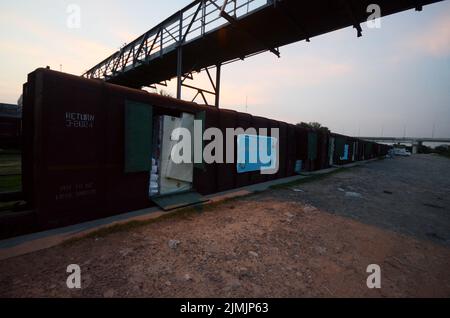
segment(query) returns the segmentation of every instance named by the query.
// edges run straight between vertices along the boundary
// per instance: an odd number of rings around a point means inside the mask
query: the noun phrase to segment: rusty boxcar
[[[23,123],[23,193],[28,206],[33,212],[37,230],[43,230],[96,219],[159,205],[168,209],[202,201],[202,196],[295,175],[301,172],[325,169],[331,166],[382,156],[387,153],[388,148],[345,136],[332,134],[328,131],[310,129],[282,122],[229,110],[221,110],[124,87],[44,69],[39,69],[30,74],[24,88]],[[171,144],[170,128],[191,123],[194,118],[202,122],[202,131],[214,127],[223,132],[230,128],[279,128],[279,168],[276,174],[264,175],[257,171],[239,171],[235,163],[195,163],[191,167],[181,170],[165,160]],[[235,144],[233,157],[236,161],[238,151]]]

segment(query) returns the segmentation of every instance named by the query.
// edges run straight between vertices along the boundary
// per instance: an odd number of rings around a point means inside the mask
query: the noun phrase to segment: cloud
[[[62,28],[60,29],[47,27],[38,21],[34,21],[28,18],[25,18],[17,14],[10,12],[3,21],[10,28],[14,29],[15,37],[7,40],[7,44],[4,41],[3,46],[7,46],[9,53],[18,52],[28,56],[31,55],[47,58],[47,64],[62,62],[65,65],[70,65],[70,71],[75,72],[81,72],[86,63],[91,64],[96,62],[99,56],[105,57],[112,52],[111,48],[96,41],[89,40],[70,32],[69,29]],[[31,37],[31,40],[23,40]],[[3,20],[3,15],[0,16]]]
[[[445,14],[434,21],[431,25],[427,26],[424,30],[408,39],[407,38],[406,45],[407,47],[423,54],[434,57],[445,57],[450,55],[450,14]]]
[[[284,92],[321,86],[332,81],[336,81],[348,76],[354,72],[355,68],[353,64],[345,62],[338,62],[327,58],[310,56],[304,54],[301,56],[292,56],[279,60],[268,63],[265,57],[255,64],[248,61],[251,65],[245,65],[233,64],[233,70],[226,70],[222,73],[226,76],[222,82],[222,91],[221,99],[224,105],[240,106],[243,109],[247,96],[249,105],[261,107],[276,101],[278,96]]]
[[[287,63],[285,63],[280,67],[275,67],[272,72],[273,78],[287,79],[287,82],[291,82],[294,86],[317,86],[331,80],[337,79],[344,76],[347,76],[354,71],[354,67],[351,63],[333,61],[328,59],[310,56],[302,56],[298,58],[292,59]]]
[[[139,37],[140,35],[141,34],[137,35],[132,32],[120,29],[121,30],[116,30],[112,32],[114,36],[117,40],[117,43],[123,44],[126,43],[130,43]]]
[[[17,12],[11,11],[7,12],[0,12],[0,56],[3,72],[0,73],[0,81],[9,83],[8,87],[3,87],[0,91],[0,100],[14,102],[18,97],[22,89],[22,85],[26,80],[27,74],[39,67],[44,67],[48,65],[55,69],[59,70],[61,64],[65,72],[80,75],[89,67],[111,54],[114,50],[99,41],[85,39],[79,34],[64,27],[52,27],[35,17],[22,15]]]

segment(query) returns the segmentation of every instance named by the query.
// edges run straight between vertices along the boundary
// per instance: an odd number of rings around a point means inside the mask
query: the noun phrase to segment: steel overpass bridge
[[[215,105],[219,107],[221,66],[257,54],[268,51],[280,57],[279,47],[303,40],[310,41],[313,37],[351,26],[355,29],[355,35],[362,36],[362,25],[373,12],[368,12],[369,5],[376,3],[381,9],[381,17],[412,9],[421,11],[423,6],[443,0],[356,0],[321,0],[309,1],[287,0],[196,0],[191,3],[113,54],[83,74],[85,78],[100,79],[112,83],[135,88],[152,87],[177,77],[177,99],[182,97],[182,87],[197,90],[197,95],[193,98],[202,97],[207,105],[207,95],[215,95]],[[193,74],[205,70],[211,82],[211,89],[194,87],[187,82],[193,78]],[[215,68],[216,72],[209,72]]]

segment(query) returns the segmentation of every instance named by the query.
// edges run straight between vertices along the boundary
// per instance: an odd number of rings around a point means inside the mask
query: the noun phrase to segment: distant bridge
[[[412,144],[412,153],[416,155],[419,151],[419,149],[425,142],[438,143],[450,143],[450,138],[422,138],[406,137],[402,138],[394,137],[361,137],[362,140],[372,141],[381,143],[404,144]]]
[[[450,143],[450,138],[424,138],[406,137],[402,138],[394,137],[361,137],[361,139],[369,141],[379,142],[386,143],[391,143],[395,144],[399,143],[412,144],[422,144],[426,142],[439,143]]]
[[[369,6],[375,3],[380,7],[382,17],[411,9],[422,10],[422,6],[443,0],[356,0],[321,0],[309,1],[287,0],[196,0],[147,32],[83,74],[85,78],[100,79],[112,83],[135,88],[141,88],[147,86],[155,88],[156,84],[166,85],[165,81],[177,77],[177,98],[181,99],[181,87],[197,90],[194,100],[200,95],[208,105],[205,95],[215,97],[215,105],[219,107],[220,81],[221,66],[268,50],[279,57],[279,47],[303,40],[309,41],[313,37],[351,26],[355,28],[358,38],[362,35],[361,23],[365,23],[373,12],[368,12]],[[193,73],[206,70],[211,83],[211,89],[197,88],[185,82],[193,79]],[[208,70],[216,68],[215,81]]]

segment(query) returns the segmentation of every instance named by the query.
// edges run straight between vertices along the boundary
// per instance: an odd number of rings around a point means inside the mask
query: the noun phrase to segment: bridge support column
[[[217,64],[216,67],[216,74],[215,93],[215,105],[218,109],[220,106],[220,88],[221,82],[220,84],[221,78],[221,64]]]
[[[414,143],[413,141],[412,148],[412,154],[415,155],[413,154],[418,154],[423,145],[423,142],[421,141],[415,141]]]
[[[192,85],[186,84],[186,80],[194,80],[194,75],[194,71],[192,71],[182,75],[178,79],[178,87],[180,91],[177,93],[181,96],[181,92],[182,87],[184,87],[197,91],[192,100],[194,103],[198,97],[201,97],[205,105],[209,105],[214,106],[219,108],[220,104],[221,66],[223,64],[219,63],[215,65],[216,69],[215,82],[212,75],[208,68],[201,70],[195,71],[195,72],[199,73],[202,71],[206,72],[211,85],[212,89],[206,89],[197,87]],[[214,103],[209,103],[205,95],[214,96]]]
[[[182,54],[182,48],[180,45],[177,50],[177,99],[181,99],[182,97],[182,61],[183,63]]]

